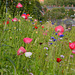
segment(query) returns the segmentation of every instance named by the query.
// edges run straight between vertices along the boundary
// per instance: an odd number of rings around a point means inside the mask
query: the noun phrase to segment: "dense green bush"
[[[6,6],[7,6],[7,13],[11,14],[12,17],[14,17],[18,14],[23,15],[21,14],[26,13],[32,15],[39,20],[42,16],[41,15],[40,10],[42,10],[40,3],[38,1],[30,0],[32,1],[28,0],[17,0],[19,1],[15,0],[11,0],[7,2],[7,3],[6,5],[6,1],[2,2],[4,1],[1,1],[1,6],[0,4],[1,8],[0,6],[1,11],[0,14],[1,14],[0,19],[2,15],[3,16],[6,17],[6,14],[5,15],[4,12],[6,13]],[[16,8],[16,6],[19,2],[24,6],[21,8]]]
[[[45,21],[52,19],[61,19],[65,17],[65,8],[54,8],[50,11],[49,9],[48,12],[45,13],[44,18]]]
[[[73,9],[69,9],[69,13],[68,11],[69,17],[72,17],[70,16],[75,14],[74,13]]]

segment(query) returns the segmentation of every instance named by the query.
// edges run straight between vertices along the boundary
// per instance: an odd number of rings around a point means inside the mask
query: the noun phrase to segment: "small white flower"
[[[72,42],[70,39],[69,42]]]
[[[31,18],[33,17],[29,17],[27,18]]]
[[[24,18],[25,18],[25,16],[21,16]]]
[[[48,55],[47,52],[46,55]]]
[[[61,37],[60,39],[62,39]]]
[[[52,41],[50,38],[49,41]]]
[[[30,52],[25,52],[25,56],[31,58],[29,57],[33,54]]]

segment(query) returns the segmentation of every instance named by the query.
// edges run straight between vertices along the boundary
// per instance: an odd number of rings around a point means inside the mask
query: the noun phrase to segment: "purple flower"
[[[31,75],[33,75],[33,73],[28,73]]]
[[[32,21],[32,19],[29,20]]]
[[[44,49],[48,50],[48,47],[44,47]]]
[[[24,14],[26,14],[25,12]]]
[[[32,24],[34,24],[33,22]]]
[[[42,22],[41,20],[40,23]]]
[[[56,36],[58,33],[55,33]]]
[[[54,39],[54,37],[51,37],[51,39]]]
[[[54,43],[49,43],[52,45]]]
[[[64,58],[64,55],[60,55],[60,57]]]
[[[60,37],[63,37],[65,35],[60,35]]]
[[[54,25],[54,23],[51,24]]]
[[[53,41],[58,41],[55,39],[53,39]]]

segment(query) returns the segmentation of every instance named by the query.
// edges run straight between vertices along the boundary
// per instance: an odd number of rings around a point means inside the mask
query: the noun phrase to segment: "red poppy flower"
[[[37,28],[39,27],[35,26],[36,29],[39,29]]]
[[[44,26],[41,27],[44,28]]]
[[[9,24],[9,22],[8,20],[6,24]],[[2,24],[5,24],[5,20],[4,23]]]
[[[58,58],[57,57],[57,62],[59,62],[63,59]]]
[[[26,15],[29,16],[29,14]]]

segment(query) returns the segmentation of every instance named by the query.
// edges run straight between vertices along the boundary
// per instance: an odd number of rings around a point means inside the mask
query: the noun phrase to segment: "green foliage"
[[[58,5],[62,6],[65,5],[65,6],[69,5],[70,6],[73,4],[75,7],[75,0],[44,0],[44,4],[47,5],[53,5],[60,6]]]
[[[61,19],[65,17],[65,8],[54,8],[50,11],[49,9],[48,12],[46,12],[44,16],[45,18],[44,19],[45,21],[49,19],[49,20],[52,19]]]
[[[41,15],[40,10],[42,10],[40,3],[38,1],[30,0],[32,1],[28,0],[17,0],[19,1],[15,0],[11,0],[13,1],[9,1],[8,0],[7,5],[6,4],[5,0],[4,3],[2,0],[1,4],[1,8],[0,6],[1,10],[0,15],[1,13],[0,17],[1,19],[1,16],[5,15],[3,16],[5,17],[7,15],[3,13],[5,12],[6,14],[6,6],[7,6],[7,14],[9,11],[9,15],[10,13],[12,17],[14,17],[18,14],[22,15],[25,11],[26,14],[29,14],[34,15],[35,18],[39,19]],[[19,2],[24,6],[21,8],[16,8],[16,6]]]
[[[39,2],[37,1],[35,1],[35,4],[38,9],[39,7],[39,10],[42,10],[42,8]]]
[[[33,17],[39,20],[40,20],[42,16],[38,7],[34,7],[33,10],[32,16],[33,14],[34,16]]]
[[[46,7],[43,8],[44,10],[45,13],[47,10],[47,8]]]
[[[44,17],[44,21],[50,20],[51,13],[50,9],[49,11],[45,13]]]
[[[69,17],[72,17],[70,16],[75,14],[74,13],[73,9],[69,9],[69,13],[68,11]]]

